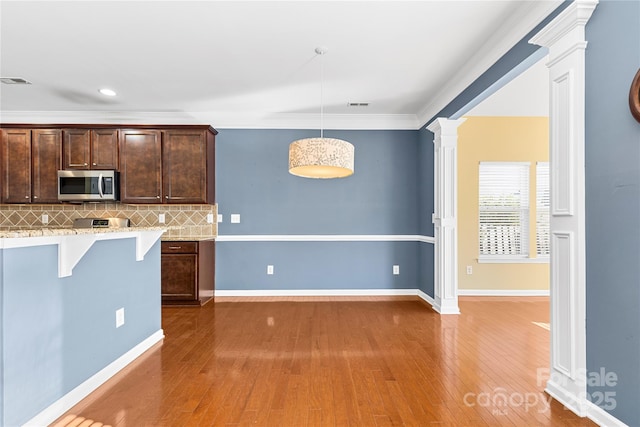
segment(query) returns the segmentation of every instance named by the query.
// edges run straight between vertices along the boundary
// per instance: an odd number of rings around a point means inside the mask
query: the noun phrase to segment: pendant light
[[[323,95],[324,65],[321,57],[328,51],[324,48],[319,47],[315,49],[315,53],[321,56],[320,127],[320,138],[307,138],[294,141],[289,145],[289,172],[294,175],[307,178],[323,179],[348,177],[354,173],[354,146],[346,141],[333,138],[323,138]]]

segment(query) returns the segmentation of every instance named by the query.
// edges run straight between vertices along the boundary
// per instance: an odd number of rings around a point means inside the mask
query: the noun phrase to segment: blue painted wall
[[[631,80],[640,67],[640,1],[601,1],[586,28],[587,49],[586,60],[586,211],[587,265],[587,366],[589,371],[598,372],[602,367],[617,374],[618,381],[615,387],[589,387],[589,394],[606,391],[615,393],[615,408],[609,412],[632,427],[640,425],[640,297],[640,124],[634,120],[629,111],[628,96]]]
[[[221,129],[216,138],[216,197],[220,212],[226,216],[218,231],[222,235],[269,234],[417,234],[418,186],[417,174],[418,166],[418,144],[416,131],[325,131],[325,136],[345,139],[355,146],[355,175],[342,179],[320,180],[300,178],[288,173],[288,144],[297,139],[319,135],[318,130],[235,130]],[[228,217],[232,212],[241,214],[241,224],[231,224]]]
[[[419,131],[369,131],[325,130],[325,136],[344,139],[355,145],[355,175],[344,179],[318,180],[301,178],[288,174],[288,146],[293,140],[319,135],[318,130],[240,130],[220,129],[216,139],[216,195],[219,211],[225,217],[218,230],[221,235],[419,235],[422,211],[428,206],[421,204],[422,192],[432,191],[432,161],[424,168],[419,154]],[[218,241],[216,251],[216,289],[221,290],[319,289],[417,289],[421,278],[420,245],[415,242],[230,242]],[[230,224],[231,213],[241,214],[241,224]],[[269,264],[275,265],[275,274],[267,277],[265,268]],[[400,265],[401,272],[398,277],[391,274],[394,263]],[[431,176],[429,182],[421,183],[422,176]]]
[[[4,315],[4,299],[3,295],[4,283],[4,251],[0,249],[0,425],[4,423],[4,335],[2,326],[5,322]]]
[[[418,218],[419,230],[418,234],[425,236],[434,236],[434,230],[432,220],[432,215],[434,211],[434,146],[433,144],[434,134],[425,128],[421,128],[418,133],[418,147],[419,169],[418,173],[419,191],[419,207]],[[433,298],[434,294],[434,244],[421,242],[419,248],[419,277],[418,288]]]
[[[218,242],[216,249],[217,253],[216,270],[216,289],[221,290],[291,290],[362,289],[416,289],[418,281],[418,251],[420,243],[414,242]],[[392,275],[392,267],[395,263],[400,266],[400,275]],[[266,265],[274,265],[274,275],[266,275]]]
[[[23,424],[80,384],[160,329],[160,244],[156,243],[141,262],[135,262],[135,238],[96,242],[73,270],[73,276],[58,279],[58,251],[55,245],[2,250],[2,329],[4,343],[2,356],[4,393],[2,402],[3,426],[15,426]],[[115,329],[115,310],[125,307],[125,326]]]

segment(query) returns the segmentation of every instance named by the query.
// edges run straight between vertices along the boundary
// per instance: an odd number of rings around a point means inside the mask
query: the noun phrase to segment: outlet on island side
[[[400,270],[399,265],[393,265],[393,275],[398,275],[400,274]]]
[[[116,310],[116,328],[118,328],[124,325],[125,321],[125,313],[124,308],[119,308],[121,309]]]
[[[267,275],[273,275],[274,273],[274,266],[272,265],[268,265],[267,268]]]

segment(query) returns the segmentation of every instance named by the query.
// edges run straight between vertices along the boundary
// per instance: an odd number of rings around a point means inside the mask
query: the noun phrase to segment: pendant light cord
[[[323,110],[324,112],[323,103],[323,92],[324,70],[324,59],[323,61],[324,52],[322,52],[321,54],[320,52],[321,60],[320,58],[321,66],[321,76],[320,99],[321,103],[320,108],[320,123],[321,127],[320,132],[320,137],[323,138]]]

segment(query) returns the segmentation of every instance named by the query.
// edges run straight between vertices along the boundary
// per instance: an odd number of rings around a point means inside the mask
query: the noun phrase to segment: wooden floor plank
[[[217,302],[194,308],[163,307],[162,324],[166,336],[163,343],[154,347],[57,420],[55,427],[208,426],[277,426],[281,427],[360,426],[595,426],[591,421],[578,417],[544,393],[545,380],[539,370],[549,367],[549,331],[536,324],[549,323],[549,298],[460,298],[461,315],[441,317],[422,301],[412,297],[291,298],[216,298]],[[522,398],[537,399],[536,405],[524,405]]]

